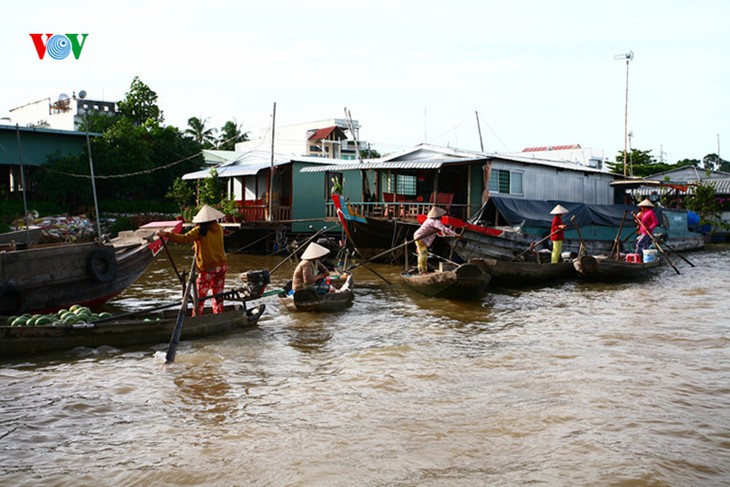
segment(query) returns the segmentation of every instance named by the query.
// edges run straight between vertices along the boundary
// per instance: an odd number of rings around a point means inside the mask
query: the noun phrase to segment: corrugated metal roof
[[[570,145],[545,146],[539,147],[532,147],[524,148],[521,152],[536,152],[549,151],[566,150],[579,149],[582,147],[578,144],[574,144]]]
[[[429,169],[439,169],[445,165],[462,164],[485,161],[485,158],[475,158],[471,159],[457,158],[455,159],[429,159],[394,161],[375,161],[359,163],[355,162],[348,164],[340,164],[324,167],[307,167],[300,170],[301,173],[332,171],[365,170],[406,170]]]
[[[730,194],[730,179],[703,179],[702,182],[715,186],[716,195],[725,195]],[[635,194],[648,195],[655,191],[661,194],[674,193],[677,188],[667,185],[663,185],[658,189],[655,187],[644,186],[636,189],[628,190]],[[696,180],[692,181],[687,181],[688,187],[686,191],[680,191],[680,193],[690,194],[694,194],[694,185],[699,181]]]
[[[214,156],[227,160],[215,167],[219,177],[225,178],[255,175],[258,171],[268,168],[272,165],[271,156],[271,152],[254,150],[247,152],[223,151],[215,151]],[[275,153],[273,162],[274,166],[278,166],[296,162],[303,162],[320,165],[331,166],[342,160],[340,160],[304,156],[300,157],[293,157]],[[181,179],[185,180],[203,179],[210,176],[210,168],[206,168],[198,171],[185,174]]]

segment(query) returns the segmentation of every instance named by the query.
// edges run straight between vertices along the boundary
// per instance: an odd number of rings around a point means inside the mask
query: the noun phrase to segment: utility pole
[[[629,69],[629,62],[633,59],[634,55],[633,51],[629,51],[628,53],[613,56],[615,60],[620,60],[625,59],[626,65],[625,101],[624,128],[624,148],[623,155],[624,177],[627,177],[627,155],[628,133],[628,91]]]

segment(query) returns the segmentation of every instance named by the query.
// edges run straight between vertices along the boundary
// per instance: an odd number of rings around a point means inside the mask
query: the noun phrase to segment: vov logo
[[[32,39],[39,58],[43,60],[46,53],[52,58],[56,60],[61,60],[66,58],[71,52],[78,61],[85,43],[88,33],[78,34],[79,33],[69,34],[45,34],[46,38],[45,44],[43,41],[44,34],[36,33],[29,34]],[[79,36],[83,37],[79,42]]]

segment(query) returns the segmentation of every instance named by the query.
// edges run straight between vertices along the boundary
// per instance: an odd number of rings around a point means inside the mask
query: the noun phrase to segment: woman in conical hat
[[[163,230],[158,231],[159,237],[167,237],[174,242],[182,244],[192,243],[194,248],[197,273],[196,285],[198,296],[198,306],[194,311],[194,315],[202,315],[206,296],[210,291],[214,295],[224,292],[227,269],[227,259],[224,248],[223,235],[223,227],[216,221],[223,218],[224,214],[206,204],[200,210],[191,221],[197,225],[193,229],[182,235]],[[224,309],[223,298],[213,297],[213,313],[222,313]]]
[[[292,279],[292,291],[295,292],[310,287],[314,287],[318,293],[323,294],[330,292],[336,292],[337,289],[329,285],[326,281],[330,274],[328,269],[319,259],[329,254],[331,250],[313,241],[305,250],[301,256],[302,259],[295,269]],[[351,282],[350,276],[347,281],[340,289],[340,291],[349,289]]]
[[[551,263],[559,263],[561,259],[562,249],[564,237],[564,230],[567,226],[562,222],[562,215],[568,214],[568,210],[559,204],[554,207],[554,209],[549,213],[554,216],[551,227],[550,239],[552,242],[552,246]]]
[[[414,235],[415,242],[418,255],[418,269],[419,273],[424,274],[428,272],[428,249],[433,243],[439,231],[445,236],[457,236],[458,234],[442,223],[440,218],[447,213],[444,209],[434,206],[429,211],[426,219],[416,231]]]
[[[654,204],[647,198],[637,204],[640,213],[633,215],[637,226],[637,233],[639,236],[636,243],[635,252],[640,255],[642,262],[643,260],[643,251],[647,249],[652,243],[652,237],[654,229],[658,226],[658,220],[653,210]]]

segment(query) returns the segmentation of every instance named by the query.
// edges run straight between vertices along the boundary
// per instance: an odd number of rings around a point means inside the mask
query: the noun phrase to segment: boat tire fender
[[[94,249],[88,256],[87,261],[87,272],[91,278],[99,282],[108,282],[112,280],[116,277],[117,270],[116,259],[114,252],[107,248]]]
[[[9,316],[21,314],[25,309],[25,297],[22,291],[12,284],[0,285],[0,315],[7,315]]]

